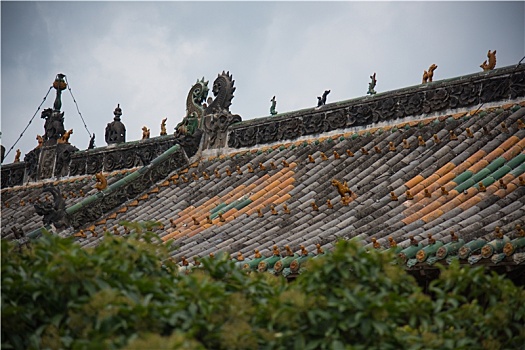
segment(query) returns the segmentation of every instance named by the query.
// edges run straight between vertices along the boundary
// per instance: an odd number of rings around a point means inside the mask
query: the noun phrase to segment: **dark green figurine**
[[[270,101],[272,102],[270,110],[271,115],[275,115],[279,112],[276,111],[276,102],[275,97],[274,95]]]
[[[377,81],[375,77],[376,77],[376,73],[374,73],[371,77],[370,75],[371,81],[369,84],[369,86],[367,94],[373,95],[377,93],[376,92],[374,89],[376,85]]]

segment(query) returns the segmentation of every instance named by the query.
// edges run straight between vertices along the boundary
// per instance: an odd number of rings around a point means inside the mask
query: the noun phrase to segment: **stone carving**
[[[56,154],[54,174],[56,177],[67,176],[69,173],[69,165],[71,161],[71,155],[78,150],[75,146],[73,146],[68,143],[59,143],[56,147]]]
[[[122,143],[126,141],[126,129],[124,125],[121,121],[120,118],[122,114],[122,110],[118,104],[113,113],[114,115],[114,121],[107,124],[105,131],[105,140],[108,145],[111,144]]]
[[[370,75],[371,81],[368,88],[367,94],[373,95],[377,93],[376,92],[374,89],[376,85],[377,81],[376,78],[376,74],[374,71],[374,73],[371,77]]]
[[[495,68],[496,64],[496,51],[495,49],[492,53],[490,49],[487,54],[488,61],[488,65],[486,60],[479,66],[484,70],[482,71],[487,71],[492,70]]]
[[[69,139],[71,134],[73,134],[73,129],[71,129],[69,130],[64,132],[61,138],[57,140],[57,143],[62,144],[60,143],[65,143],[69,144]]]
[[[143,126],[142,129],[142,137],[143,141],[145,139],[149,139],[150,137],[150,129],[149,129],[145,126]]]
[[[25,169],[27,175],[30,180],[36,180],[37,178],[38,168],[38,164],[41,151],[41,147],[36,146],[36,148],[29,152],[24,156]]]
[[[89,142],[88,149],[94,149],[96,147],[95,144],[95,133],[93,133],[91,137]]]
[[[332,91],[330,90],[325,90],[321,97],[317,96],[318,102],[317,107],[320,107],[326,104],[327,95]]]
[[[175,128],[175,136],[184,135],[192,135],[197,129],[201,127],[202,117],[204,114],[204,108],[203,104],[209,92],[208,81],[204,81],[204,77],[200,80],[199,80],[193,85],[188,93],[186,103],[186,115],[181,122]]]
[[[234,81],[229,73],[223,71],[214,81],[212,92],[216,98],[205,108],[204,115],[202,122],[202,128],[205,132],[204,148],[220,148],[226,146],[226,132],[229,126],[242,120],[239,115],[235,115],[230,112],[229,107],[234,96],[233,94],[235,90]]]
[[[423,74],[422,83],[432,82],[433,80],[433,76],[434,72],[438,67],[437,65],[433,64],[429,67],[428,72],[426,69]]]
[[[41,117],[43,119],[45,119],[44,127],[45,131],[43,138],[44,138],[45,145],[51,145],[56,144],[57,140],[60,139],[65,131],[64,124],[64,112],[60,113],[60,111],[54,111],[50,108],[42,110]]]
[[[96,174],[95,175],[97,182],[94,186],[99,191],[101,191],[107,188],[107,181],[105,177],[102,172]]]
[[[270,113],[272,115],[274,115],[278,113],[276,110],[276,100],[274,95],[270,101],[271,102]]]
[[[164,136],[167,135],[166,126],[166,124],[167,118],[163,118],[165,119],[162,119],[161,126],[160,136]]]
[[[34,207],[38,215],[43,216],[43,222],[44,226],[52,224],[58,229],[62,229],[67,227],[69,225],[67,216],[65,210],[65,202],[60,192],[59,188],[52,186],[44,188],[42,193],[47,192],[51,193],[53,197],[53,202],[45,202],[34,204]]]

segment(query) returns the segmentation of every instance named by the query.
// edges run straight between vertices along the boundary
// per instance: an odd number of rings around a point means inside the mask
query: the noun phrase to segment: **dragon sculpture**
[[[204,110],[203,103],[206,99],[209,91],[208,85],[208,81],[204,81],[204,77],[200,80],[199,80],[193,85],[188,94],[186,102],[186,115],[180,123],[175,128],[175,135],[193,135],[200,126]]]
[[[224,71],[214,80],[212,91],[215,97],[204,111],[204,115],[202,121],[202,127],[206,133],[205,148],[214,148],[226,146],[226,133],[229,126],[234,123],[242,121],[242,118],[238,115],[232,114],[229,109],[232,100],[234,96],[233,94],[236,88],[234,86],[234,81],[229,73]]]
[[[52,224],[58,229],[64,228],[68,226],[68,222],[65,210],[65,202],[60,192],[59,188],[51,186],[43,189],[42,193],[47,192],[51,193],[53,197],[53,203],[48,202],[38,203],[33,205],[38,215],[43,216],[43,222],[45,226]]]

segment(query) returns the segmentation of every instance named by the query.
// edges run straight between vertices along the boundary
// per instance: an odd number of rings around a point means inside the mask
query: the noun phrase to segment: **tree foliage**
[[[310,260],[306,270],[292,283],[266,273],[246,273],[225,256],[202,259],[202,265],[187,274],[169,259],[168,245],[158,244],[158,238],[136,223],[133,234],[127,237],[108,236],[95,248],[82,248],[72,240],[46,234],[21,254],[10,242],[2,241],[2,348],[26,349],[63,348],[81,349],[88,348],[245,349],[467,349],[471,348],[498,349],[518,348],[525,343],[525,291],[508,280],[479,268],[474,269],[453,264],[442,271],[441,276],[431,284],[431,296],[424,294],[411,276],[393,262],[392,255],[367,250],[356,241],[339,241],[332,253]]]

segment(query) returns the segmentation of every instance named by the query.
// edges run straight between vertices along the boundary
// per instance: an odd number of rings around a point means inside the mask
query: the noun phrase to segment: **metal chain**
[[[80,111],[77,103],[72,93],[71,87],[67,79],[67,76],[65,76],[65,80],[69,91],[75,104],[77,111],[82,121],[87,132],[90,137],[92,136],[88,128]]]
[[[38,112],[45,101],[49,93],[53,87],[54,86],[50,86],[45,96],[32,117],[29,122],[20,135],[13,145],[9,150],[4,156],[5,159],[14,148],[18,142],[22,137],[25,131],[26,131]]]

